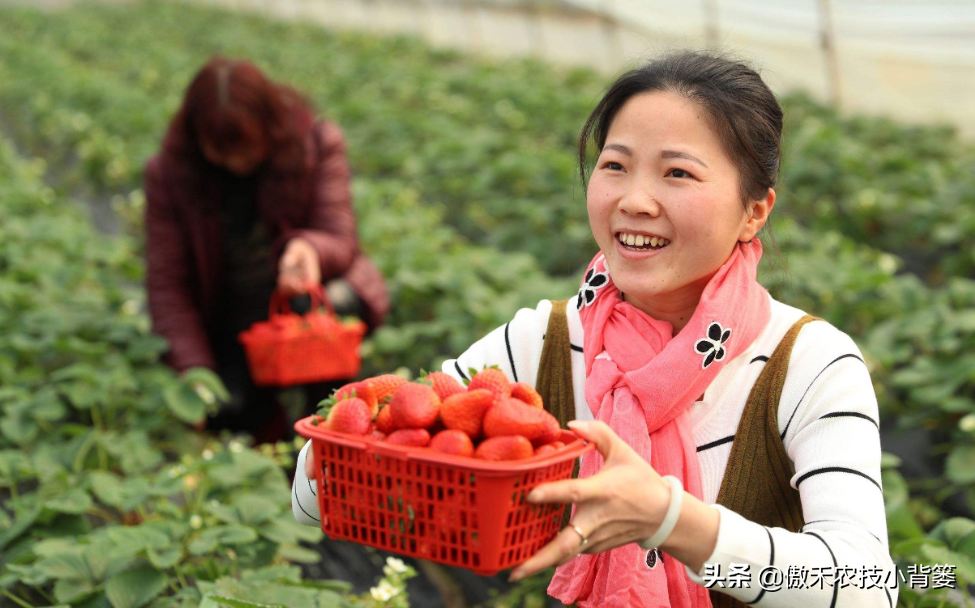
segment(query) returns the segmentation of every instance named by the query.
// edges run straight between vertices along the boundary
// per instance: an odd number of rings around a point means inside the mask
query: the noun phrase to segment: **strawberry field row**
[[[0,394],[0,470],[0,487],[33,491],[42,477],[33,455],[24,464],[17,452],[50,429],[69,435],[58,442],[79,449],[59,459],[122,473],[122,482],[169,458],[158,446],[184,443],[193,435],[156,436],[139,406],[188,419],[200,416],[203,404],[155,363],[162,345],[147,335],[140,293],[124,292],[114,280],[140,281],[141,164],[154,150],[190,76],[213,51],[253,58],[276,78],[299,85],[325,114],[340,122],[349,138],[361,243],[387,277],[395,307],[387,323],[365,344],[366,374],[401,367],[433,369],[541,298],[566,298],[578,288],[578,272],[595,251],[574,166],[573,138],[605,82],[588,72],[562,72],[533,62],[485,63],[403,39],[379,39],[168,3],[147,3],[134,7],[87,6],[51,15],[24,9],[0,8],[0,112],[7,130],[44,163],[5,162],[0,177],[6,188],[1,204],[0,310],[10,310],[0,352],[0,385],[25,388]],[[760,278],[776,298],[825,318],[858,340],[875,382],[883,418],[905,429],[929,429],[947,455],[945,474],[922,485],[902,479],[891,456],[883,473],[892,551],[899,562],[952,560],[966,567],[967,581],[975,580],[975,524],[966,519],[946,519],[942,498],[959,492],[970,511],[975,502],[975,284],[972,280],[973,151],[947,129],[906,127],[878,119],[844,118],[799,96],[785,98],[787,125],[783,181],[773,229],[789,267],[785,273],[768,240]],[[62,196],[40,185],[38,174],[46,170],[63,192],[109,191],[121,194],[118,207],[132,234],[104,248]],[[129,465],[109,449],[121,435],[101,435],[136,423],[153,438]],[[48,380],[77,412],[35,402],[34,391]],[[42,245],[64,233],[74,239],[52,251]],[[197,446],[185,448],[195,466],[206,466]],[[25,535],[19,507],[5,516]],[[50,514],[33,529],[61,525]],[[40,446],[44,467],[51,447]],[[107,322],[94,318],[111,309]]]

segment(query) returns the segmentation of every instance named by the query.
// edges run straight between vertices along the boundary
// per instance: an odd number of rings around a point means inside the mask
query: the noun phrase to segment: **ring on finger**
[[[586,546],[588,542],[588,538],[578,526],[569,522],[568,527],[574,530],[580,537],[580,548]]]

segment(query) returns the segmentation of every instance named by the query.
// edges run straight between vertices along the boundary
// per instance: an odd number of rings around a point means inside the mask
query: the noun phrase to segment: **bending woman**
[[[317,120],[306,101],[290,88],[271,82],[251,63],[215,57],[193,79],[163,141],[161,153],[148,161],[145,171],[148,302],[154,331],[169,340],[168,363],[179,372],[198,365],[218,372],[232,396],[208,427],[249,430],[258,442],[282,439],[291,429],[273,389],[254,387],[237,334],[267,317],[270,297],[276,287],[293,296],[306,290],[309,284],[324,284],[337,313],[362,317],[370,332],[382,324],[390,306],[384,278],[359,248],[345,141],[340,127],[328,120]],[[312,408],[334,388],[349,380],[308,386],[308,403]]]
[[[577,479],[540,485],[527,497],[530,502],[572,502],[571,523],[548,545],[512,573],[513,580],[558,565],[548,593],[564,602],[583,607],[742,606],[746,603],[773,607],[895,606],[897,591],[888,544],[880,471],[878,405],[869,374],[855,341],[831,324],[772,298],[756,279],[763,248],[758,236],[774,208],[783,111],[759,75],[743,64],[704,53],[681,52],[658,59],[617,79],[584,126],[578,147],[584,184],[590,145],[598,155],[586,185],[590,227],[600,251],[589,264],[577,296],[557,304],[545,299],[534,309],[524,309],[442,368],[459,379],[468,368],[497,365],[512,379],[539,385],[562,370],[540,369],[539,361],[550,342],[565,342],[574,429],[599,449],[582,456]],[[303,451],[293,497],[298,520],[315,526],[316,504],[306,481]]]

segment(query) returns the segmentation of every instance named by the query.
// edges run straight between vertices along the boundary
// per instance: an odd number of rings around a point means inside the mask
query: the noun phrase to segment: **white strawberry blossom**
[[[882,272],[888,275],[892,275],[896,273],[899,265],[896,257],[890,254],[885,253],[880,256],[878,260],[878,265]]]
[[[384,575],[390,577],[407,572],[407,566],[403,561],[397,558],[391,556],[387,557],[386,564],[383,569]]]
[[[397,594],[400,591],[387,580],[383,580],[376,586],[371,588],[370,592],[373,598],[379,601],[387,601]]]

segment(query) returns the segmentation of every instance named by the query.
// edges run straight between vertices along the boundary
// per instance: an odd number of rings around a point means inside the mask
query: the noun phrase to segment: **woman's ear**
[[[741,242],[746,242],[751,240],[761,229],[767,221],[774,207],[776,196],[774,189],[769,188],[766,196],[760,199],[753,200],[750,205],[749,216],[742,228],[738,240]]]

